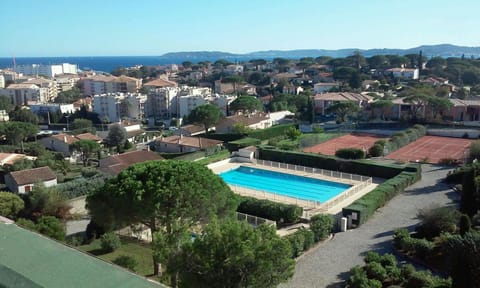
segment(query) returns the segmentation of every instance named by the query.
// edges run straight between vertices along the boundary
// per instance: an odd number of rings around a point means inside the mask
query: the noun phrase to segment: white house
[[[387,74],[389,74],[395,78],[406,79],[410,79],[415,80],[419,79],[419,69],[417,68],[392,68],[385,70]]]
[[[100,119],[107,119],[111,122],[118,122],[125,118],[135,120],[140,120],[144,118],[145,112],[145,104],[147,100],[147,96],[139,93],[109,93],[105,94],[95,95],[93,98],[93,111],[98,114]]]
[[[78,69],[77,64],[61,63],[63,64],[46,65],[40,64],[18,65],[15,68],[15,72],[27,75],[44,75],[50,77],[55,77],[55,75],[68,73],[69,74],[76,74]]]
[[[46,148],[53,151],[60,152],[66,157],[72,156],[70,149],[70,145],[80,140],[92,140],[99,143],[103,140],[99,137],[90,133],[86,133],[75,135],[65,134],[61,134],[53,135],[49,137],[43,138],[39,140],[42,145]]]
[[[25,194],[30,192],[33,188],[36,183],[43,183],[44,187],[49,187],[57,185],[57,178],[55,173],[47,166],[42,167],[11,172],[5,175],[5,183],[10,190],[10,191],[21,194]]]

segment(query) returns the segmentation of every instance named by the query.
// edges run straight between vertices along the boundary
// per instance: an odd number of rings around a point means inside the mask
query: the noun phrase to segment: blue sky
[[[425,44],[437,44],[446,43],[469,46],[480,46],[479,20],[480,1],[472,0],[443,1],[435,0],[338,0],[334,1],[314,0],[86,0],[77,1],[57,0],[10,0],[1,2],[2,14],[0,22],[0,57],[45,56],[161,55],[168,52],[191,51],[219,51],[242,53],[263,50],[366,48],[409,48]]]

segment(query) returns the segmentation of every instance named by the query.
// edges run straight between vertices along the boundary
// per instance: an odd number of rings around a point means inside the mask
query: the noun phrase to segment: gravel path
[[[446,185],[440,182],[449,170],[442,167],[430,165],[423,165],[422,180],[409,187],[405,192],[395,197],[384,207],[378,210],[370,220],[359,228],[342,233],[337,233],[333,239],[321,245],[315,250],[310,252],[297,262],[294,277],[287,283],[278,287],[327,287],[331,288],[343,286],[343,282],[348,276],[348,272],[353,266],[363,264],[363,255],[367,252],[372,250],[381,253],[390,253],[393,229],[401,227],[412,229],[418,221],[415,217],[419,209],[435,205],[443,206],[448,205],[453,205],[458,196]]]

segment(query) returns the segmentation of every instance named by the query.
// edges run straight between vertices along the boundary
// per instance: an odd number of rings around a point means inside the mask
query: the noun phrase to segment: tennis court
[[[438,164],[441,159],[455,159],[463,162],[470,145],[475,140],[469,139],[433,136],[424,136],[419,139],[389,154],[386,158],[407,162],[410,161],[420,161],[434,164]]]
[[[381,137],[371,134],[350,134],[341,136],[317,145],[303,149],[303,152],[318,153],[329,155],[334,155],[337,150],[344,148],[356,148],[368,150],[375,142],[381,139],[385,139],[385,137]]]

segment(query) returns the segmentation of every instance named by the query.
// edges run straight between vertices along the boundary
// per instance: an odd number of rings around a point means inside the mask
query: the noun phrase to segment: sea
[[[173,58],[166,59],[162,59],[161,56],[87,56],[82,57],[16,57],[15,61],[17,65],[40,64],[47,65],[65,63],[76,64],[80,70],[94,70],[100,72],[105,72],[109,73],[119,67],[125,67],[123,68],[132,67],[138,65],[153,66],[173,64],[177,64],[181,63],[186,59],[171,59]],[[0,58],[0,69],[11,68],[13,67],[13,58]]]

